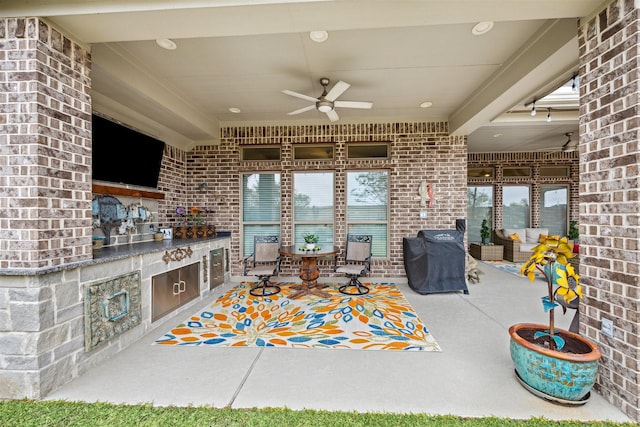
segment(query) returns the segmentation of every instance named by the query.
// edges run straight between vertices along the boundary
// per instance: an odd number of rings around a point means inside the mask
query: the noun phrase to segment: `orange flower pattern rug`
[[[329,284],[323,291],[328,292],[332,298],[323,298],[313,295],[307,295],[294,300],[287,297],[294,292],[294,283],[277,283],[283,291],[270,297],[255,297],[248,293],[253,283],[244,282],[228,291],[217,299],[211,306],[194,315],[155,341],[155,345],[166,345],[226,347],[232,346],[382,350],[441,351],[440,347],[399,289],[392,283],[365,284],[371,288],[368,294],[360,296],[352,296],[339,293],[337,284]]]

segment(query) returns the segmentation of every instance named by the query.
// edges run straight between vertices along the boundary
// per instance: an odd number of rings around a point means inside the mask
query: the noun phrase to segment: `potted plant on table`
[[[310,233],[308,234],[303,235],[303,238],[306,244],[306,249],[309,250],[313,250],[316,246],[317,242],[319,241],[319,237],[315,234]]]
[[[482,244],[486,244],[490,243],[490,229],[488,225],[488,221],[487,219],[483,219],[481,226],[480,232],[481,240]]]
[[[542,299],[543,308],[549,315],[549,325],[525,323],[516,324],[509,327],[511,355],[519,381],[531,392],[547,400],[563,404],[582,404],[586,402],[590,390],[595,383],[598,365],[601,354],[596,345],[589,340],[575,333],[555,327],[554,311],[559,305],[566,307],[577,298],[581,298],[582,294],[579,278],[568,259],[574,256],[571,247],[566,237],[552,236],[533,248],[533,254],[521,269],[521,274],[527,276],[532,282],[535,278],[535,270],[541,272],[547,285],[547,293]]]

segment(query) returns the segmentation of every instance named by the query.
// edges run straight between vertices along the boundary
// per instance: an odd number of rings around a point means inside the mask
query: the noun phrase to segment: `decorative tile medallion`
[[[141,311],[141,275],[139,270],[135,272],[88,284],[85,288],[84,310],[85,328],[85,351],[90,351],[119,335],[133,328],[141,323],[142,316]]]

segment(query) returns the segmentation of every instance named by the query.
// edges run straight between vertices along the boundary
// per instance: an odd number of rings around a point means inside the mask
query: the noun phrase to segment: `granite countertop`
[[[93,250],[93,259],[85,260],[73,263],[50,267],[35,269],[22,269],[16,270],[8,269],[0,270],[0,276],[5,275],[42,275],[64,270],[129,258],[135,256],[164,251],[180,247],[188,246],[230,237],[231,231],[218,231],[215,236],[195,239],[176,239],[157,241],[149,241],[113,246],[103,246],[101,249]]]

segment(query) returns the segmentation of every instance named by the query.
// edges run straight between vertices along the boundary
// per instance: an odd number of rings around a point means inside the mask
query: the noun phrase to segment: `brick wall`
[[[240,176],[243,172],[277,171],[281,172],[282,214],[282,240],[284,244],[292,244],[292,172],[299,170],[334,170],[336,174],[336,207],[335,240],[339,245],[346,240],[346,223],[344,217],[345,194],[344,179],[347,170],[370,169],[384,169],[390,172],[389,258],[375,261],[372,268],[372,277],[404,277],[402,237],[415,237],[420,229],[453,229],[457,218],[466,218],[466,137],[450,137],[446,123],[389,123],[385,124],[251,127],[231,127],[222,129],[221,145],[197,147],[187,155],[188,174],[186,178],[188,193],[193,195],[193,203],[213,207],[213,222],[218,229],[232,231],[231,246],[232,275],[241,275],[240,235],[241,231]],[[382,142],[390,142],[390,158],[382,160],[347,160],[346,155],[346,144],[350,142]],[[239,147],[243,144],[281,144],[281,162],[240,162]],[[307,143],[331,143],[335,145],[335,158],[331,161],[292,161],[293,145]],[[419,215],[421,209],[418,190],[421,179],[433,183],[435,188],[435,202],[426,219],[421,219]],[[285,262],[282,274],[288,276],[297,274],[294,268]],[[321,267],[323,275],[333,275],[331,265],[324,263]],[[200,191],[195,190],[200,183],[206,183],[206,188]]]
[[[164,150],[160,173],[158,180],[158,191],[165,194],[165,198],[158,201],[159,227],[170,227],[177,224],[178,219],[175,213],[176,206],[185,206],[192,202],[187,195],[195,192],[193,186],[188,185],[187,176],[187,168],[186,159],[187,155],[184,151],[166,144]]]
[[[492,229],[503,229],[502,204],[503,200],[502,186],[513,184],[528,185],[531,189],[531,227],[540,227],[540,211],[539,207],[540,195],[540,186],[553,184],[568,185],[569,189],[568,214],[568,220],[578,220],[579,206],[579,160],[577,152],[567,153],[557,152],[553,153],[531,152],[516,152],[512,153],[469,153],[468,158],[468,168],[492,168],[494,172],[493,177],[488,178],[476,177],[467,179],[467,184],[477,186],[490,185],[494,187],[494,222]],[[569,168],[569,177],[540,177],[540,167],[553,167],[560,166]],[[504,167],[531,167],[532,177],[504,177],[503,172]]]
[[[586,295],[581,310],[583,317],[582,332],[598,343],[603,356],[599,369],[598,391],[635,420],[640,420],[640,229],[639,225],[640,199],[639,168],[640,164],[638,95],[639,91],[638,34],[639,26],[638,11],[633,0],[615,0],[592,18],[580,23],[579,36],[581,104],[580,121],[580,214],[581,252],[583,259],[580,272]],[[604,318],[613,320],[614,330],[613,338],[601,334],[601,323]]]
[[[37,18],[0,18],[0,125],[0,157],[3,162],[0,171],[0,269],[33,269],[65,264],[91,258],[91,140],[90,55],[75,43]]]

